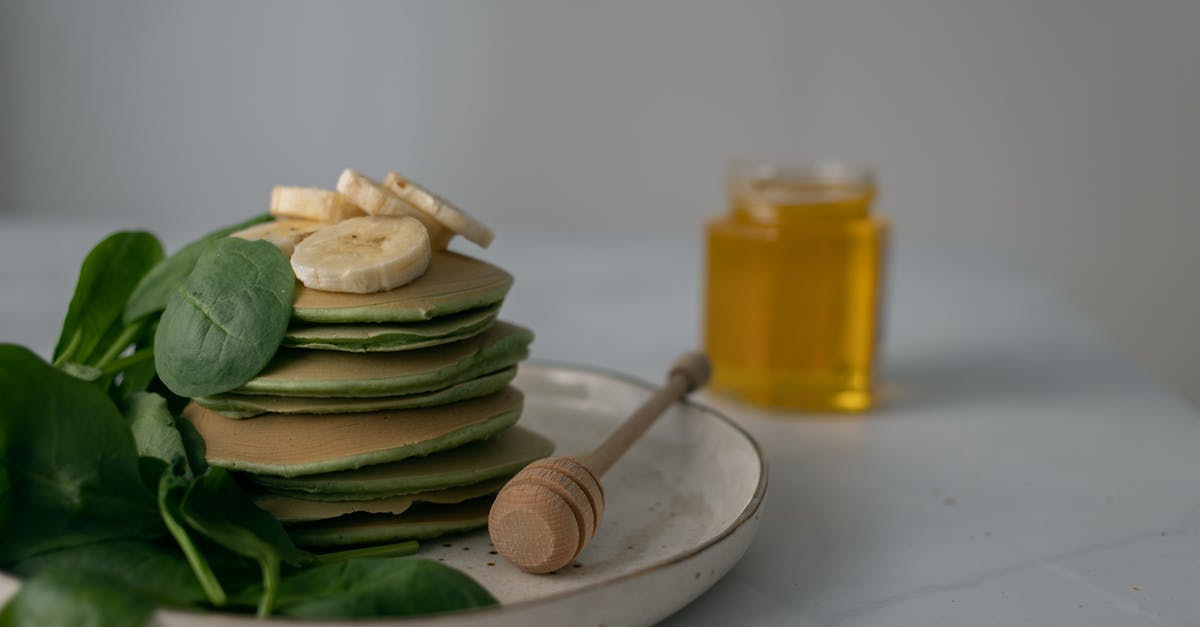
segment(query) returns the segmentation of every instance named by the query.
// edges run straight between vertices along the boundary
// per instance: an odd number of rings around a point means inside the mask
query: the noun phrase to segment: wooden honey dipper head
[[[578,459],[564,456],[551,457],[531,463],[510,480],[497,496],[489,514],[489,533],[497,552],[523,571],[539,574],[553,572],[567,565],[584,550],[599,526],[605,507],[604,492],[599,479],[664,410],[685,394],[703,386],[708,380],[711,370],[710,362],[702,352],[683,354],[673,365],[666,383],[592,452]]]

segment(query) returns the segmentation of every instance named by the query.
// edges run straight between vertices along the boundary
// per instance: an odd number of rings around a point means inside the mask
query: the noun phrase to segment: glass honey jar
[[[872,377],[880,331],[889,222],[869,213],[876,191],[873,172],[869,168],[835,164],[788,166],[736,161],[730,168],[727,183],[730,211],[708,223],[705,346],[714,366],[712,387],[748,402],[773,407],[819,411],[864,411],[872,405]]]

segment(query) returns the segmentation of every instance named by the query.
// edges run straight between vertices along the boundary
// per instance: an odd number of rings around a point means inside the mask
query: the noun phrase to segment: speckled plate
[[[680,402],[663,415],[652,429],[603,477],[607,506],[602,524],[591,544],[574,564],[553,575],[534,576],[518,571],[493,552],[486,531],[425,543],[420,556],[441,560],[472,575],[502,602],[500,607],[429,617],[378,620],[367,624],[415,626],[509,627],[536,625],[616,627],[653,624],[688,604],[721,578],[745,553],[758,526],[758,510],[766,489],[766,465],[761,450],[747,433],[717,412],[697,404]],[[525,412],[520,423],[557,441],[557,453],[577,455],[590,449],[649,396],[651,385],[623,376],[569,366],[523,363],[514,384],[526,393]],[[330,622],[260,621],[241,616],[160,611],[154,624],[163,626],[290,625],[353,626],[363,622]],[[13,581],[0,579],[0,596],[7,596]]]

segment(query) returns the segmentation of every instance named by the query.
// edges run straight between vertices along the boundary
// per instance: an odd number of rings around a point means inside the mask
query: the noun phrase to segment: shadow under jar
[[[872,376],[881,324],[888,221],[869,213],[876,189],[871,169],[832,163],[791,167],[738,161],[731,166],[727,182],[730,211],[707,224],[706,348],[714,365],[712,387],[751,403],[773,407],[818,411],[863,411],[872,405]]]

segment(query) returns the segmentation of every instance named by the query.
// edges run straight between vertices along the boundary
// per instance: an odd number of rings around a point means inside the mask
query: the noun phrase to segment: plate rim
[[[579,590],[562,591],[547,596],[504,604],[445,613],[414,616],[374,617],[358,621],[364,624],[385,622],[400,623],[415,620],[431,623],[451,622],[467,616],[474,617],[511,610],[522,610],[556,602],[585,591],[591,592],[606,589],[636,578],[679,564],[717,545],[733,534],[756,515],[764,499],[768,481],[768,465],[765,453],[758,441],[742,426],[720,411],[687,396],[674,403],[705,413],[730,427],[745,439],[757,456],[759,476],[753,493],[743,509],[731,523],[711,538],[661,561],[611,579],[591,585]],[[529,365],[552,371],[557,370],[579,373],[607,378],[651,392],[656,391],[659,387],[639,377],[605,367],[581,364],[558,360],[531,359],[521,363],[520,368]],[[255,622],[250,624],[279,624],[278,619],[297,625],[322,623],[290,620],[284,617],[271,617],[264,620],[248,616],[218,612],[203,612],[190,609],[160,608],[154,613],[165,612],[182,617],[209,617],[238,620],[244,618]],[[21,579],[3,570],[0,575],[20,584]]]

